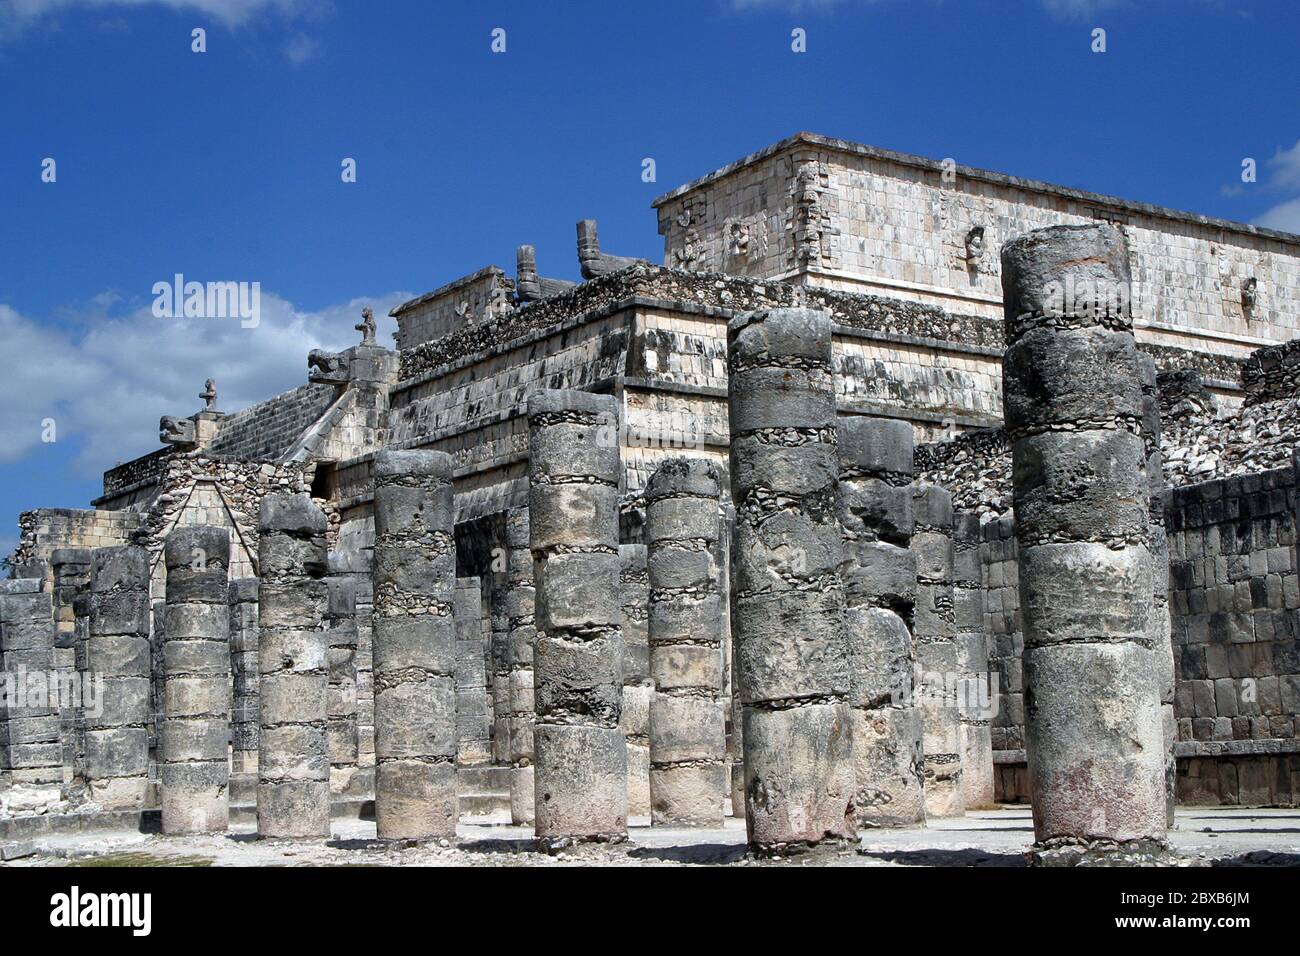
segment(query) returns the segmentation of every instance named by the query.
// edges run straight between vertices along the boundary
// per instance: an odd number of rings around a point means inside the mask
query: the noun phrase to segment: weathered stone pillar
[[[654,681],[650,715],[650,796],[653,825],[700,827],[723,826],[723,801],[729,785],[724,773],[725,743],[725,703],[723,693],[721,570],[718,565],[720,479],[716,465],[706,460],[681,458],[664,461],[651,476],[645,491],[650,602],[649,625],[650,673]]]
[[[228,578],[230,559],[230,531],[223,526],[184,526],[171,531],[165,542],[166,588],[165,634],[162,650],[164,670],[164,712],[160,729],[158,761],[162,833],[175,835],[226,831],[229,820],[231,665]]]
[[[651,703],[655,688],[649,677],[649,649],[648,626],[650,586],[647,570],[647,550],[644,544],[619,544],[624,647],[623,692],[621,722],[627,749],[628,815],[642,817],[651,815]]]
[[[531,825],[534,821],[535,780],[534,775],[535,752],[534,735],[535,706],[534,685],[534,658],[536,638],[533,559],[530,547],[529,514],[526,506],[509,510],[506,517],[507,587],[504,597],[507,632],[505,657],[506,673],[505,691],[507,696],[505,731],[510,766],[510,801],[512,824]]]
[[[1169,604],[1169,548],[1166,527],[1166,502],[1170,489],[1164,479],[1161,440],[1161,417],[1156,365],[1153,358],[1145,353],[1138,353],[1142,395],[1142,429],[1149,494],[1149,551],[1152,562],[1152,605],[1149,621],[1150,634],[1156,654],[1165,754],[1166,818],[1168,828],[1175,825],[1177,769],[1174,747],[1177,737],[1177,723],[1174,708],[1176,677],[1172,637],[1172,619]]]
[[[621,724],[623,651],[619,548],[618,502],[620,471],[617,406],[613,397],[568,390],[534,392],[529,401],[530,452],[529,475],[530,544],[533,554],[536,595],[535,700],[535,830],[541,848],[552,848],[583,840],[622,840],[626,837],[627,797],[627,755]]]
[[[258,581],[255,577],[230,580],[228,586],[233,702],[232,706],[231,747],[232,772],[236,775],[251,775],[257,772],[260,729],[259,709],[258,626]]]
[[[149,639],[149,557],[144,548],[118,545],[94,550],[91,585],[92,605],[86,652],[88,673],[96,680],[102,675],[101,707],[82,711],[86,733],[86,773],[90,799],[106,809],[142,809],[148,781],[148,728],[152,721],[150,680],[151,658]]]
[[[959,512],[954,515],[954,563],[953,568],[955,640],[957,653],[957,711],[959,720],[962,804],[967,809],[992,807],[995,802],[991,724],[996,698],[990,675],[989,655],[984,623],[985,595],[980,554],[980,516],[972,512]]]
[[[13,691],[19,699],[0,702],[0,767],[7,771],[6,778],[13,783],[57,786],[65,782],[58,689],[54,682],[55,625],[51,594],[42,590],[42,578],[18,578],[0,581],[0,673],[3,689]]]
[[[846,560],[835,510],[838,474],[832,370],[832,324],[828,314],[799,308],[744,313],[728,326],[731,483],[736,510],[732,636],[736,649],[736,674],[742,707],[747,831],[751,847],[762,852],[791,850],[855,834],[849,808],[854,788],[845,602],[841,572]]]
[[[337,794],[348,792],[358,771],[360,744],[357,717],[357,578],[343,569],[334,555],[330,555],[325,624],[329,650],[329,671],[327,741],[331,767],[331,792]]]
[[[56,631],[53,652],[53,667],[61,693],[58,701],[64,782],[69,784],[80,775],[84,752],[84,741],[80,737],[75,693],[82,689],[77,657],[78,629],[76,609],[80,598],[89,593],[93,551],[88,548],[61,548],[53,551],[50,560],[53,577],[53,608]]]
[[[1024,639],[1026,742],[1039,861],[1067,860],[1082,851],[1163,842],[1166,831],[1164,749],[1156,657],[1149,628],[1152,593],[1145,454],[1140,432],[1142,401],[1137,353],[1131,330],[1128,252],[1122,234],[1110,225],[1043,228],[1005,244],[1001,253],[1007,342],[1003,379],[1006,426],[1011,439]]]
[[[375,794],[377,834],[380,839],[418,840],[455,837],[458,809],[456,780],[455,629],[453,610],[456,581],[452,477],[453,459],[445,453],[430,451],[382,451],[375,457],[374,658],[376,765]]]
[[[506,605],[509,592],[507,581],[503,580],[494,583],[490,593],[490,624],[491,630],[488,654],[492,710],[492,743],[493,763],[510,765],[510,697],[509,688],[510,666],[510,625]]]
[[[920,696],[922,705],[926,811],[929,817],[961,816],[965,808],[962,786],[961,728],[957,697],[959,667],[954,608],[953,567],[953,512],[950,492],[936,484],[920,483],[914,486],[915,531],[912,545],[917,558],[917,588],[914,631],[915,651],[921,676]]]
[[[328,704],[328,636],[324,628],[327,565],[326,516],[305,494],[275,493],[262,498],[259,513],[259,758],[257,798],[258,835],[264,838],[327,838],[330,834],[329,758],[327,740]]]
[[[915,685],[916,662],[912,629],[916,601],[917,561],[911,548],[914,529],[913,489],[914,441],[912,426],[907,421],[853,416],[838,421],[838,438],[840,461],[839,514],[851,563],[845,577],[850,662],[854,760],[856,785],[853,797],[854,820],[859,827],[904,827],[925,823],[924,768],[921,709]]]
[[[477,577],[457,578],[453,610],[456,639],[456,703],[457,725],[457,761],[459,766],[474,766],[491,762],[491,750],[484,661],[484,642],[481,617],[482,609],[481,580]]]

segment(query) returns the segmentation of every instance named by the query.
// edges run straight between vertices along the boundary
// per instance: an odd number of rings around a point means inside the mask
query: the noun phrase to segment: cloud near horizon
[[[179,11],[190,11],[211,17],[227,27],[234,28],[265,12],[276,12],[289,18],[305,10],[308,5],[304,0],[0,0],[0,16],[5,16],[24,24],[35,22],[47,15],[80,7],[90,9],[161,7]]]
[[[410,292],[394,292],[372,297],[360,297],[316,311],[303,311],[279,296],[262,291],[259,325],[244,329],[237,318],[157,318],[152,313],[152,302],[120,317],[103,317],[86,324],[80,335],[50,322],[41,323],[0,302],[0,339],[25,360],[11,364],[0,382],[0,407],[7,409],[0,421],[0,463],[22,462],[42,444],[43,421],[54,419],[58,442],[76,440],[82,445],[72,467],[82,477],[93,477],[117,463],[157,449],[157,419],[166,414],[188,416],[203,407],[198,396],[207,377],[217,380],[219,410],[230,413],[307,382],[307,353],[314,348],[337,351],[359,341],[354,328],[363,306],[371,306],[380,322],[380,342],[391,344],[389,308],[412,297]],[[114,296],[105,293],[97,299],[109,302]]]

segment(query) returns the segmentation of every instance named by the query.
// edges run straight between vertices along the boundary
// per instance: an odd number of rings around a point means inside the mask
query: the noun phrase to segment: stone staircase
[[[458,768],[459,808],[461,817],[492,818],[491,822],[509,822],[510,805],[509,788],[511,768],[504,766],[483,765]],[[256,824],[256,776],[251,774],[236,774],[231,776],[230,791],[230,819],[232,824]],[[331,803],[331,815],[336,818],[373,818],[374,810],[373,796],[367,795],[354,794],[334,794]]]

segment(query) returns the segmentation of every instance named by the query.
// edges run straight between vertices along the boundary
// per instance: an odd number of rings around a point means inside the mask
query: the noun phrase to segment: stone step
[[[509,793],[512,767],[497,765],[459,767],[457,773],[458,787],[462,793]]]
[[[509,813],[510,809],[510,801],[508,793],[461,793],[458,800],[459,812],[461,816],[484,816],[502,812]]]

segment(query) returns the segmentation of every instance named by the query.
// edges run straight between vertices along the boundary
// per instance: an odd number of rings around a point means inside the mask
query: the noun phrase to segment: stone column
[[[1156,657],[1149,631],[1152,589],[1139,363],[1131,329],[1128,252],[1121,232],[1107,224],[1043,228],[1007,243],[1001,251],[1007,346],[1003,378],[1006,426],[1012,445],[1024,650],[1026,742],[1039,861],[1069,860],[1082,851],[1163,844],[1166,831],[1164,748]]]
[[[915,681],[916,663],[912,629],[916,603],[917,561],[911,549],[914,529],[913,476],[914,437],[911,423],[894,419],[854,417],[839,420],[838,437],[840,459],[839,514],[851,563],[846,576],[855,777],[854,820],[859,827],[900,827],[920,825],[925,821],[923,726]]]
[[[231,580],[228,585],[233,701],[232,709],[231,744],[232,771],[234,775],[253,775],[257,773],[260,729],[259,725],[258,608],[258,581],[255,577]]]
[[[1174,745],[1177,739],[1177,724],[1174,707],[1176,680],[1172,635],[1172,619],[1169,604],[1169,548],[1166,527],[1166,501],[1170,490],[1163,476],[1161,418],[1155,359],[1144,353],[1138,353],[1142,395],[1142,428],[1149,496],[1149,551],[1152,562],[1152,607],[1149,619],[1150,636],[1156,653],[1165,755],[1166,823],[1171,829],[1175,824],[1177,772]]]
[[[620,572],[625,651],[623,669],[623,696],[621,722],[627,748],[628,815],[642,817],[651,816],[651,768],[650,740],[651,702],[655,689],[649,677],[648,624],[650,589],[647,567],[647,550],[644,544],[619,544]]]
[[[485,680],[484,653],[481,614],[482,599],[480,577],[457,578],[453,609],[453,617],[456,635],[456,675],[457,761],[460,766],[475,766],[490,762],[491,756],[489,721]]]
[[[99,706],[84,708],[87,785],[90,799],[105,809],[142,809],[148,782],[148,746],[151,711],[149,620],[151,612],[149,592],[149,555],[142,547],[120,546],[96,549],[93,556],[91,586],[91,613],[86,651],[88,673],[97,683],[102,676]]]
[[[224,527],[195,525],[177,528],[169,534],[165,542],[166,588],[165,630],[162,649],[164,673],[164,713],[160,728],[158,761],[162,833],[170,835],[225,832],[229,821],[231,666],[228,579],[230,559],[230,531]]]
[[[505,644],[506,681],[505,732],[509,762],[512,768],[510,778],[510,801],[512,824],[531,825],[534,821],[535,780],[534,775],[535,752],[534,737],[535,702],[534,692],[535,614],[535,592],[533,580],[533,559],[529,541],[529,513],[526,507],[510,509],[506,516],[507,586],[504,596],[507,633]]]
[[[962,804],[966,809],[989,808],[995,804],[991,725],[996,697],[991,681],[988,646],[985,631],[985,595],[980,554],[981,536],[979,515],[972,512],[959,512],[954,515],[954,565],[953,570],[955,639],[957,654],[957,711],[959,720]]]
[[[356,659],[358,752],[359,784],[372,794],[375,760],[374,686],[373,677],[373,587],[372,573],[368,565],[358,573],[359,579],[355,592],[357,640]]]
[[[329,838],[330,831],[329,759],[327,741],[328,701],[328,637],[324,627],[327,563],[326,516],[305,494],[276,493],[263,497],[259,512],[259,697],[260,713],[257,806],[258,835],[264,838]]]
[[[61,693],[59,702],[60,734],[65,783],[71,783],[79,776],[84,753],[84,743],[80,741],[76,701],[69,691],[80,690],[80,677],[77,659],[78,634],[76,609],[79,597],[88,594],[93,556],[92,550],[87,548],[63,548],[52,551],[51,562],[53,576],[53,607],[56,631],[53,652],[53,666]]]
[[[343,569],[335,555],[329,555],[330,573],[327,579],[326,627],[329,667],[327,743],[331,767],[331,793],[338,794],[348,793],[358,772],[360,742],[357,717],[357,577]]]
[[[536,593],[535,702],[535,828],[540,848],[551,849],[577,841],[626,839],[627,759],[621,720],[624,650],[618,546],[620,462],[617,407],[614,397],[569,390],[534,392],[528,405],[530,436],[529,485],[530,536]]]
[[[720,828],[723,824],[723,801],[730,789],[725,772],[725,703],[723,687],[721,570],[718,563],[720,477],[716,465],[706,460],[680,458],[663,461],[650,478],[645,491],[650,600],[649,631],[650,673],[654,682],[650,713],[650,796],[653,825]]]
[[[455,633],[453,606],[456,588],[452,457],[435,451],[382,451],[375,457],[374,658],[376,771],[375,797],[378,838],[399,840],[454,839],[458,815],[456,776]]]
[[[8,781],[20,784],[60,786],[64,781],[64,769],[59,702],[56,698],[57,686],[51,686],[54,676],[55,625],[51,594],[42,590],[42,578],[17,578],[0,582],[0,688],[12,688],[20,700],[0,701],[4,719],[0,721],[0,766],[6,770]]]
[[[957,703],[958,654],[954,608],[953,567],[953,517],[951,495],[945,488],[927,483],[914,485],[915,532],[912,545],[917,558],[917,585],[914,635],[922,705],[926,811],[929,817],[961,816],[965,809],[962,786],[961,727]]]
[[[828,314],[804,309],[782,309],[741,314],[728,325],[731,484],[736,511],[732,637],[736,650],[736,679],[741,699],[747,830],[750,846],[760,852],[784,852],[855,834],[849,806],[854,790],[845,599],[841,575],[846,559],[835,509],[838,474],[832,370],[832,323]]]
[[[509,688],[510,666],[510,627],[506,604],[509,591],[506,581],[495,582],[490,594],[490,616],[491,636],[487,654],[491,677],[490,683],[492,710],[492,743],[493,763],[510,765],[510,697]]]

